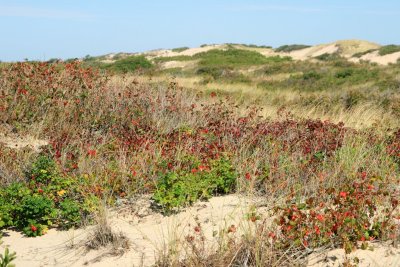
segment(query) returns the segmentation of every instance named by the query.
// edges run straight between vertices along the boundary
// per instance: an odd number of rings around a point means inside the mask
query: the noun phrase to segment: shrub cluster
[[[177,169],[172,162],[165,162],[167,171],[160,173],[156,186],[153,198],[157,204],[161,206],[165,212],[169,212],[176,208],[194,203],[198,200],[207,200],[212,196],[218,194],[224,194],[232,192],[235,188],[237,176],[229,160],[224,157],[206,162],[202,162],[193,158],[189,157],[181,163],[183,167]]]
[[[388,45],[380,47],[378,51],[379,51],[379,55],[382,56],[389,54],[395,53],[400,51],[400,45],[395,45],[391,44],[393,45]]]
[[[351,184],[347,184],[339,188],[322,188],[320,193],[327,196],[326,201],[313,197],[302,202],[298,202],[289,196],[286,206],[276,207],[278,231],[269,235],[279,246],[285,248],[318,248],[326,245],[341,246],[345,249],[346,253],[350,253],[357,247],[358,243],[377,239],[381,240],[397,238],[397,227],[396,220],[398,216],[395,212],[399,205],[396,192],[379,177],[372,177],[368,178],[366,172],[360,172],[357,179]],[[364,249],[367,243],[363,243]]]
[[[304,49],[310,47],[309,45],[294,44],[292,45],[284,45],[279,47],[274,50],[277,52],[284,52],[288,53],[294,51]]]
[[[48,227],[57,227],[65,229],[80,225],[84,217],[88,215],[88,209],[84,206],[89,204],[85,199],[78,186],[77,181],[60,173],[54,161],[44,156],[40,156],[33,164],[30,170],[26,175],[27,183],[16,182],[4,187],[0,191],[0,229],[4,228],[13,227],[23,231],[28,236],[38,236],[43,235],[47,231]]]

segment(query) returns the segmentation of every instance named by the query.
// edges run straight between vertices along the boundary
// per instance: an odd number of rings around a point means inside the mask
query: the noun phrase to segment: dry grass
[[[270,91],[263,89],[251,84],[232,84],[217,82],[212,82],[205,84],[201,83],[202,77],[177,77],[173,78],[166,76],[159,76],[150,78],[138,76],[124,78],[126,82],[136,80],[141,83],[148,83],[152,84],[163,83],[166,81],[174,81],[179,85],[195,93],[200,92],[207,95],[211,92],[216,92],[223,96],[227,96],[232,98],[243,107],[247,105],[256,105],[262,108],[261,115],[274,119],[278,119],[278,111],[284,109],[296,117],[302,119],[306,118],[327,120],[337,123],[342,122],[347,126],[357,129],[363,129],[373,127],[380,125],[389,128],[396,128],[400,126],[400,121],[397,115],[390,112],[375,101],[362,101],[351,108],[347,108],[337,100],[345,98],[350,93],[359,91],[362,92],[363,87],[359,88],[355,87],[350,87],[345,90],[338,91],[300,92],[289,90],[278,90]],[[119,77],[115,77],[114,80],[122,87],[124,83]],[[378,99],[383,96],[377,95],[375,96],[371,95],[372,99]],[[278,79],[283,78],[280,73],[276,78]],[[304,102],[311,102],[305,106]]]
[[[113,255],[121,255],[125,253],[130,247],[130,241],[122,232],[116,233],[113,231],[111,226],[109,222],[109,216],[107,212],[107,209],[103,204],[98,210],[94,220],[96,225],[91,229],[89,233],[86,241],[84,241],[84,245],[87,250],[97,250],[101,248],[110,248],[110,253]]]

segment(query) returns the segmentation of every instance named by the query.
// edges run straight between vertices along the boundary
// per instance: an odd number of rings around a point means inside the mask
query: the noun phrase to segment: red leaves
[[[97,153],[95,149],[88,149],[87,151],[87,155],[91,157],[95,157]]]
[[[311,198],[306,200],[304,204],[292,204],[292,198],[289,198],[287,206],[277,208],[278,216],[276,222],[282,235],[277,241],[286,246],[298,245],[299,241],[307,241],[310,247],[317,247],[332,242],[354,248],[359,240],[368,240],[379,239],[394,233],[398,227],[392,212],[398,207],[399,201],[396,196],[396,192],[387,187],[388,185],[379,180],[368,180],[360,174],[359,179],[354,182],[357,186],[350,184],[341,186],[339,192],[333,188],[325,189],[321,189],[321,194],[323,194],[325,199],[324,206],[319,204]],[[392,210],[390,208],[380,211],[380,216],[376,216],[377,208],[378,203],[386,207],[391,204]],[[376,183],[374,188],[372,181]]]
[[[316,217],[317,220],[321,222],[324,222],[325,218],[324,215],[320,214],[319,213]]]
[[[237,229],[235,225],[231,225],[230,228],[229,226],[227,232],[230,233],[234,233],[238,230]]]

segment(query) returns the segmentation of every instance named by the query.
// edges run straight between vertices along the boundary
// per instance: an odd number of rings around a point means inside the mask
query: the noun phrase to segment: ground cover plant
[[[145,193],[151,195],[157,209],[165,213],[175,212],[201,199],[236,192],[245,192],[277,200],[275,204],[278,219],[270,230],[254,214],[248,217],[257,225],[257,236],[229,243],[218,253],[207,259],[221,263],[232,262],[259,266],[273,259],[277,265],[280,259],[292,250],[303,250],[328,245],[345,248],[347,252],[358,246],[357,241],[397,239],[398,233],[395,227],[398,216],[399,140],[399,130],[388,127],[355,129],[340,123],[297,116],[282,108],[276,119],[261,116],[262,108],[256,105],[240,106],[234,98],[216,91],[207,92],[191,91],[182,87],[174,80],[167,82],[139,82],[137,76],[112,76],[106,71],[74,61],[69,63],[56,62],[52,63],[32,62],[10,64],[1,67],[0,90],[0,123],[14,134],[22,136],[34,136],[49,141],[39,154],[28,150],[15,150],[0,142],[0,203],[0,229],[15,227],[29,236],[43,235],[48,227],[68,228],[78,226],[95,212],[100,200],[111,206],[119,199]],[[218,52],[212,50],[198,57],[200,67],[231,67],[236,69],[253,64],[259,68],[255,72],[266,75],[284,71],[295,73],[287,79],[264,84],[266,90],[272,90],[271,85],[288,90],[292,87],[294,93],[324,90],[339,90],[345,86],[371,82],[380,77],[393,77],[393,73],[398,73],[397,66],[389,69],[366,65],[356,65],[339,60],[308,63],[296,63],[284,58],[269,59],[257,53],[232,50]],[[374,95],[356,90],[362,94],[345,95],[343,101],[350,108]],[[387,89],[387,85],[382,85],[383,90],[394,92],[399,88]],[[262,254],[269,255],[269,259],[262,258]]]
[[[303,49],[310,47],[309,45],[294,44],[292,45],[284,45],[279,47],[274,50],[277,52],[290,52]]]
[[[15,227],[23,232],[28,236],[39,236],[45,234],[49,227],[53,226],[64,229],[80,225],[85,217],[89,212],[87,205],[91,205],[85,199],[85,194],[77,189],[78,180],[74,180],[60,173],[57,169],[55,162],[47,157],[40,156],[32,165],[30,170],[26,174],[25,182],[15,182],[3,187],[0,191],[0,227],[3,228]]]
[[[189,47],[178,47],[180,48],[175,48],[170,51],[174,52],[178,52],[177,53],[185,51],[189,49]]]
[[[400,46],[398,45],[385,45],[387,46],[382,46],[379,50],[379,55],[383,56],[384,55],[391,54],[397,52],[399,52],[400,50]]]

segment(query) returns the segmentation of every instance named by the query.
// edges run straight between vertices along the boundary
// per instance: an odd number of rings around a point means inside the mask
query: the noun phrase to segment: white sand
[[[194,228],[199,221],[206,240],[206,244],[210,248],[215,247],[217,238],[212,236],[221,231],[226,235],[230,235],[226,232],[230,225],[235,225],[238,230],[237,235],[251,229],[254,224],[245,219],[245,215],[249,212],[249,208],[256,200],[237,195],[230,195],[220,197],[214,197],[208,202],[201,202],[178,214],[166,217],[152,211],[149,207],[149,202],[146,198],[139,200],[131,207],[124,206],[125,210],[111,212],[109,217],[111,226],[114,231],[123,233],[130,241],[131,245],[129,250],[122,255],[116,255],[110,254],[110,248],[88,251],[80,244],[85,241],[92,227],[82,229],[65,231],[51,230],[45,235],[41,237],[31,238],[24,237],[21,233],[13,231],[5,231],[4,242],[0,247],[9,246],[11,250],[17,252],[16,266],[93,266],[99,267],[118,266],[150,266],[155,263],[156,256],[167,246],[176,248],[187,235],[196,235]],[[396,249],[386,244],[370,244],[375,250],[358,250],[348,256],[350,258],[358,257],[360,261],[359,266],[400,266],[400,249]],[[334,249],[319,253],[313,253],[309,256],[307,266],[317,267],[328,266],[342,266],[345,257],[343,249]]]
[[[243,223],[249,223],[244,219],[244,215],[248,210],[249,200],[236,194],[222,197],[214,197],[208,202],[201,202],[181,213],[167,217],[149,211],[148,207],[142,203],[134,214],[121,211],[110,215],[112,229],[117,232],[121,231],[127,236],[131,243],[131,249],[121,256],[108,255],[110,249],[102,249],[86,253],[82,246],[77,246],[90,232],[91,227],[83,229],[65,231],[51,230],[43,237],[27,238],[20,233],[13,231],[5,231],[2,247],[6,245],[10,246],[10,250],[17,252],[17,258],[15,262],[17,266],[82,266],[86,264],[93,266],[147,266],[154,264],[156,255],[169,243],[184,239],[187,234],[195,235],[194,228],[196,224],[196,217],[210,245],[215,244],[214,233],[222,229],[226,229],[233,224],[239,229]]]

